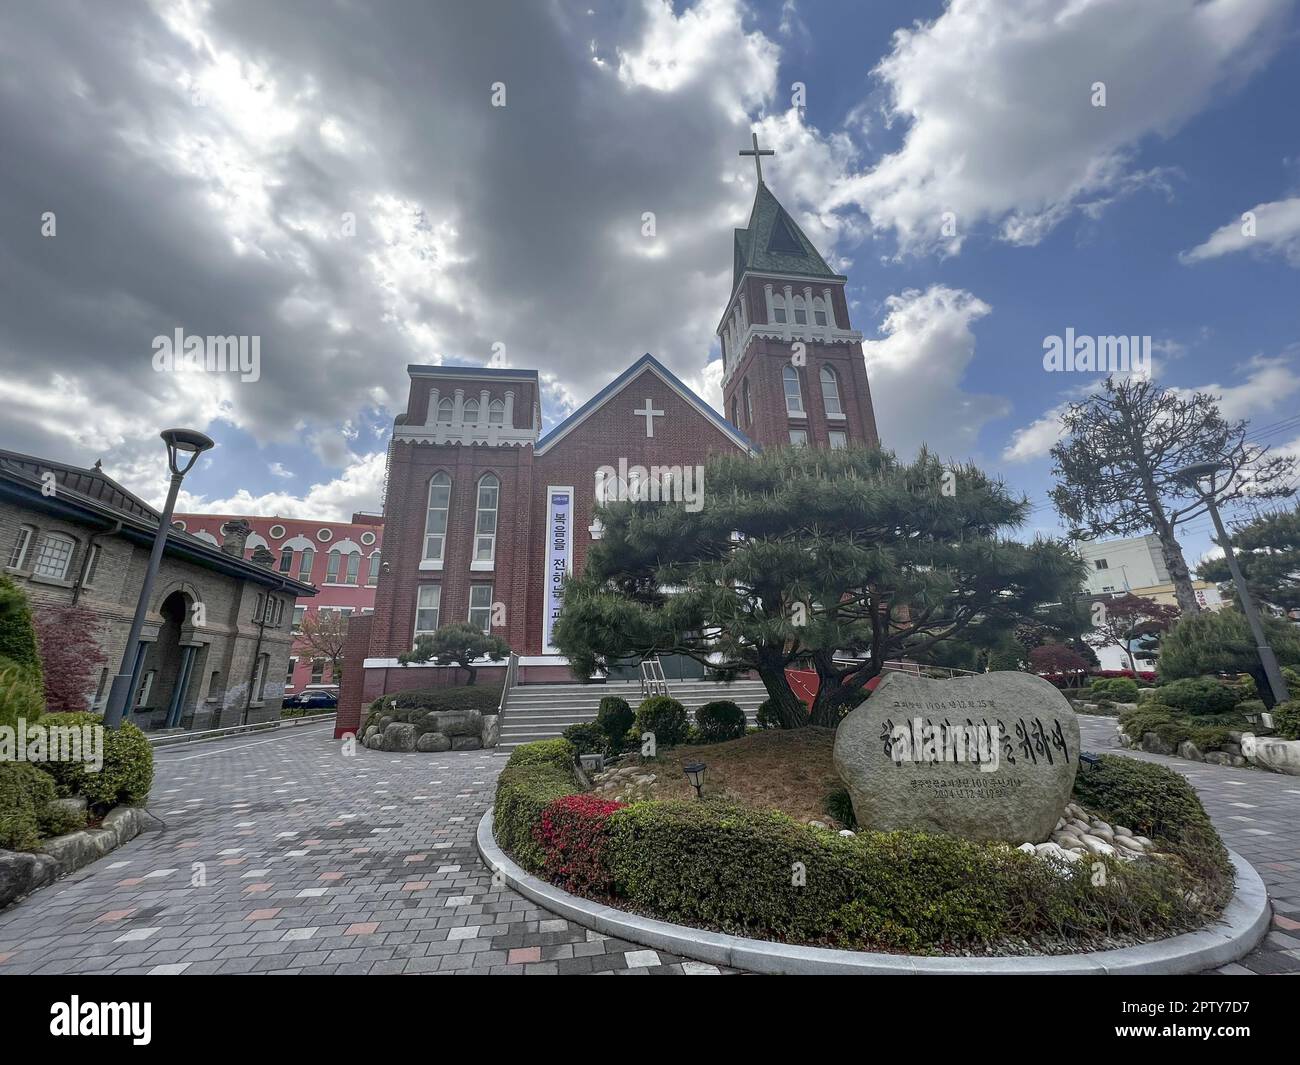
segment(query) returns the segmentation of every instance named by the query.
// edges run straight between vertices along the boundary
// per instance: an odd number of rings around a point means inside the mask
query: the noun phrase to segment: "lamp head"
[[[1194,484],[1205,478],[1211,477],[1225,468],[1222,463],[1210,461],[1191,464],[1174,472],[1174,477],[1187,483]]]
[[[163,431],[160,435],[167,445],[169,465],[172,473],[184,476],[193,466],[199,455],[215,446],[213,440],[198,431],[181,428],[171,428]],[[180,464],[182,456],[187,456],[183,469]]]

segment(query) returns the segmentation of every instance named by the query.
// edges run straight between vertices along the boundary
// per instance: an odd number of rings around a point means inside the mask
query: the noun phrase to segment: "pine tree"
[[[1272,691],[1260,662],[1254,639],[1244,616],[1236,610],[1206,611],[1194,616],[1180,618],[1162,639],[1158,669],[1161,682],[1206,675],[1249,673],[1254,679],[1260,697],[1270,708],[1273,703]],[[1264,625],[1267,638],[1282,667],[1300,667],[1300,627],[1266,617]]]
[[[1251,595],[1260,602],[1285,610],[1300,609],[1300,507],[1260,516],[1238,526],[1230,536],[1230,541]],[[1222,583],[1232,581],[1225,558],[1220,557],[1203,561],[1197,569],[1201,579]]]
[[[862,698],[862,689],[891,659],[926,657],[946,640],[968,640],[981,647],[984,634],[1007,632],[1042,603],[1067,601],[1078,589],[1082,566],[1061,542],[1015,542],[1004,537],[1024,521],[1028,505],[972,466],[948,468],[926,451],[908,465],[880,449],[821,451],[781,448],[750,456],[713,456],[705,467],[703,505],[696,513],[668,503],[622,502],[602,506],[603,537],[592,546],[583,575],[568,580],[554,638],[577,674],[587,676],[621,657],[679,653],[723,672],[749,670],[760,675],[783,726],[833,725]],[[817,671],[820,685],[810,713],[790,689],[784,670],[795,666]]]
[[[1176,536],[1177,527],[1205,514],[1205,502],[1194,488],[1175,476],[1181,469],[1195,463],[1214,461],[1227,467],[1214,494],[1220,506],[1248,495],[1262,499],[1290,493],[1285,484],[1295,470],[1292,458],[1268,455],[1268,448],[1246,442],[1246,421],[1228,422],[1220,414],[1215,397],[1201,392],[1188,396],[1158,386],[1148,379],[1132,378],[1122,380],[1106,379],[1103,391],[1069,407],[1062,417],[1067,436],[1051,450],[1060,483],[1049,493],[1059,513],[1073,525],[1076,538],[1154,533],[1159,539],[1180,610],[1189,615],[1199,611],[1187,564]]]
[[[476,625],[466,622],[459,622],[442,626],[433,634],[419,637],[414,650],[398,656],[401,664],[422,663],[434,660],[441,665],[458,665],[468,672],[467,685],[474,685],[477,677],[476,660],[486,657],[493,661],[502,661],[510,652],[510,646],[500,637],[486,633]]]

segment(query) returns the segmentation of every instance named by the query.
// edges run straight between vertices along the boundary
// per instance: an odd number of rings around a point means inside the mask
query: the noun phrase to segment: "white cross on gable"
[[[650,438],[654,437],[654,417],[663,416],[665,411],[653,408],[650,398],[647,397],[644,402],[645,405],[643,409],[632,411],[634,415],[641,416],[646,419],[646,436]]]

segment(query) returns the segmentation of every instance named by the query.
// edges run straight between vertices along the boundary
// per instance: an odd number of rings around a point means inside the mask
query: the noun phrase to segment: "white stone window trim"
[[[271,538],[279,540],[285,536],[286,532],[285,526],[281,524],[276,524],[269,527],[268,534]]]
[[[421,571],[442,571],[445,563],[441,560],[422,560],[417,567]]]
[[[66,581],[72,560],[76,552],[77,542],[71,535],[54,532],[45,534],[38,544],[32,566],[32,579],[56,583]],[[45,572],[40,568],[46,564],[46,549],[66,545],[66,554],[61,551],[54,556],[54,560],[62,563],[59,572]]]
[[[19,529],[19,536],[11,549],[9,562],[6,569],[12,572],[22,572],[30,554],[36,531],[35,527],[28,525],[22,525]]]
[[[472,561],[469,569],[473,572],[493,572],[495,565],[494,559],[484,561]]]
[[[375,544],[377,537],[373,532],[368,531],[361,534],[359,539],[362,545],[369,546]]]
[[[318,541],[322,543],[327,543],[333,540],[333,532],[325,527],[317,531],[316,536]]]

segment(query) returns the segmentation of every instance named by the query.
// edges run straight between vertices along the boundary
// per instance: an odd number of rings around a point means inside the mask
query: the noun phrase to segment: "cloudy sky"
[[[149,500],[162,496],[160,427],[177,423],[206,430],[220,445],[188,479],[184,508],[338,518],[379,505],[387,431],[404,405],[408,362],[538,368],[550,425],[649,350],[718,405],[716,323],[730,287],[732,227],[744,224],[753,195],[753,165],[735,155],[754,129],[778,154],[764,164],[768,183],[849,282],[886,444],[907,453],[926,441],[947,456],[976,459],[1031,496],[1039,528],[1057,528],[1045,500],[1057,407],[1097,383],[1088,375],[1043,372],[1043,338],[1064,333],[1151,335],[1162,382],[1220,392],[1226,413],[1251,418],[1258,440],[1300,451],[1300,21],[1291,0],[972,0],[853,3],[826,0],[576,3],[312,0],[0,1],[0,447],[104,467]],[[153,339],[176,332],[260,337],[260,378],[154,372]],[[1194,555],[1206,544],[1203,528],[1187,538]],[[655,236],[642,236],[643,214],[655,213]]]

